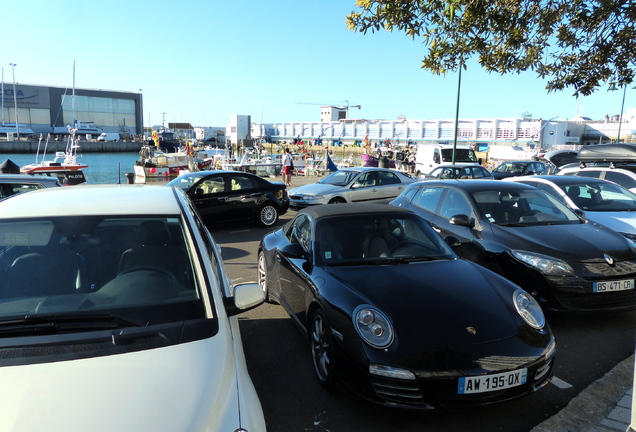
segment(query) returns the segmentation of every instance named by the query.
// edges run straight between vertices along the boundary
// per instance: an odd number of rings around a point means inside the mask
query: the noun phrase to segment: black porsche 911
[[[184,190],[196,207],[205,223],[211,223],[224,221],[251,220],[264,227],[269,227],[276,223],[279,217],[287,212],[290,203],[285,184],[281,182],[271,182],[254,174],[236,171],[202,171],[188,173],[180,176],[167,183],[166,186],[174,186]]]
[[[476,405],[507,400],[528,394],[546,385],[551,377],[555,352],[555,339],[537,302],[529,294],[501,276],[476,264],[458,258],[449,245],[460,241],[453,236],[443,240],[422,218],[407,210],[383,205],[358,203],[333,206],[317,206],[301,211],[281,228],[265,236],[260,243],[258,255],[258,279],[269,300],[282,305],[309,340],[315,373],[320,383],[326,387],[340,384],[367,399],[381,405],[418,409]]]

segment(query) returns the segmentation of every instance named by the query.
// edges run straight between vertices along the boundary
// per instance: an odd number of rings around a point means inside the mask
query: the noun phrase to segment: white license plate
[[[627,280],[611,281],[597,282],[593,283],[593,292],[606,292],[619,291],[630,290],[635,289],[634,279]]]
[[[465,394],[482,393],[510,388],[522,385],[527,382],[527,369],[523,368],[515,371],[497,374],[472,377],[465,377],[459,378],[458,387],[458,394]]]

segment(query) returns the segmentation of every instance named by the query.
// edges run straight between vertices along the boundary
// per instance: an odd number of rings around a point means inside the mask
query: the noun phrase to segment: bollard
[[[136,174],[128,172],[130,173],[126,173],[125,176],[127,179],[128,184],[133,184],[134,182],[134,177],[135,175]]]
[[[390,166],[389,158],[385,156],[383,156],[379,158],[378,167],[381,168],[389,168]]]

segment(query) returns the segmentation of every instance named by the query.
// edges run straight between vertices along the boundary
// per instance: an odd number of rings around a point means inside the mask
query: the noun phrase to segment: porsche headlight
[[[387,348],[393,342],[394,334],[392,325],[387,316],[376,308],[369,305],[361,305],[353,312],[353,323],[356,330],[362,339],[372,347],[382,349]]]
[[[545,316],[538,303],[530,294],[522,290],[516,290],[513,295],[513,301],[517,311],[527,324],[536,329],[542,329],[545,324]]]
[[[514,257],[523,262],[535,268],[544,274],[555,276],[574,276],[574,271],[570,265],[564,261],[551,257],[535,253],[524,251],[519,251],[513,250],[511,252]]]

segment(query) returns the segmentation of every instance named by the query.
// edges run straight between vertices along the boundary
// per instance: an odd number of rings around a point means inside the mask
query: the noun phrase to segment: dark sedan
[[[529,294],[499,275],[473,263],[459,259],[448,245],[422,218],[404,209],[365,203],[354,203],[335,206],[316,206],[299,212],[294,219],[262,239],[258,254],[258,280],[270,301],[281,304],[309,340],[316,377],[323,386],[330,387],[337,383],[373,402],[388,406],[418,409],[475,405],[503,401],[528,394],[546,385],[552,373],[555,341],[537,301]],[[450,237],[446,241],[452,243],[458,239]]]
[[[184,190],[192,201],[206,223],[210,223],[222,221],[251,220],[264,227],[272,226],[278,220],[279,216],[285,214],[290,206],[285,184],[280,182],[271,182],[261,177],[248,173],[236,171],[202,171],[189,173],[178,177],[166,184],[166,186],[174,186]]]
[[[585,220],[564,204],[537,188],[519,183],[507,182],[447,180],[420,182],[412,185],[391,204],[412,210],[424,218],[443,236],[454,235],[462,241],[455,250],[461,257],[483,265],[508,278],[536,296],[548,302],[546,306],[561,309],[585,311],[598,310],[626,310],[636,308],[636,291],[633,286],[636,276],[636,253],[633,243],[607,227]]]
[[[521,176],[541,174],[548,169],[545,163],[540,161],[523,160],[521,161],[508,161],[504,162],[492,170],[492,174],[496,180],[516,176]]]
[[[0,200],[16,194],[44,188],[58,187],[62,186],[57,178],[22,174],[0,174]]]

